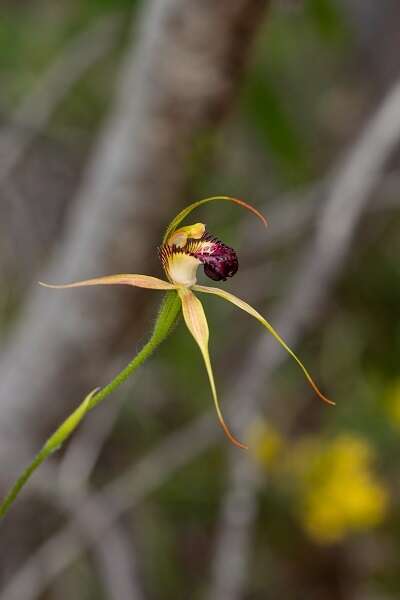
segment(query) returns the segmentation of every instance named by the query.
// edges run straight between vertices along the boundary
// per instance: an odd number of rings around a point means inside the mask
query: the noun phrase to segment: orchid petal
[[[181,299],[182,305],[182,310],[185,322],[188,328],[198,345],[202,354],[205,364],[209,379],[216,410],[221,425],[225,433],[232,443],[241,448],[248,449],[245,445],[240,442],[232,435],[227,426],[222,415],[217,395],[208,348],[209,332],[208,324],[206,318],[203,307],[199,299],[187,288],[179,288],[178,293]]]
[[[39,282],[40,285],[50,288],[60,289],[98,285],[112,285],[125,284],[143,288],[161,290],[167,290],[176,289],[173,284],[151,276],[136,274],[116,274],[118,275],[113,275],[96,278],[63,285],[53,285]]]
[[[310,385],[319,397],[320,399],[329,404],[334,405],[335,403],[322,394],[309,373],[303,364],[297,356],[289,347],[286,343],[268,321],[261,316],[252,306],[227,291],[218,288],[196,285],[191,289],[201,292],[216,295],[232,303],[258,320],[275,338],[299,365],[306,377]]]
[[[267,220],[257,209],[242,200],[227,196],[214,196],[203,199],[192,204],[183,209],[171,222],[168,227],[164,236],[162,244],[165,244],[168,239],[178,226],[193,210],[202,205],[211,201],[218,200],[228,201],[243,207],[256,215],[262,222],[267,227]]]

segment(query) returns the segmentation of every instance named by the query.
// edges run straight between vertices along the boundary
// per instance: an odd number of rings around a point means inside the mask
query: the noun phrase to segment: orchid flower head
[[[159,249],[159,255],[167,278],[174,284],[189,287],[194,285],[197,281],[196,276],[198,267],[202,264],[206,275],[216,281],[225,280],[235,274],[238,269],[238,261],[236,251],[206,231],[205,225],[197,222],[195,225],[183,227],[175,231]]]
[[[266,227],[267,223],[265,218],[256,208],[241,200],[227,196],[214,196],[191,204],[181,211],[171,222],[167,229],[158,252],[166,276],[166,280],[147,275],[133,274],[123,274],[100,277],[64,285],[43,285],[54,288],[67,288],[96,285],[108,285],[123,284],[155,290],[174,291],[179,297],[184,320],[189,331],[198,345],[204,361],[219,422],[230,441],[241,449],[248,447],[237,440],[226,424],[220,408],[209,352],[209,329],[202,303],[194,292],[199,292],[217,296],[233,304],[258,320],[277,340],[299,365],[312,388],[321,399],[330,404],[335,404],[322,394],[303,364],[267,320],[262,317],[252,306],[228,292],[217,287],[197,285],[197,273],[199,266],[203,267],[205,275],[214,281],[223,281],[235,275],[239,266],[237,255],[235,250],[211,234],[203,223],[196,223],[192,225],[180,226],[183,220],[196,208],[211,201],[229,201],[246,209],[256,215]]]

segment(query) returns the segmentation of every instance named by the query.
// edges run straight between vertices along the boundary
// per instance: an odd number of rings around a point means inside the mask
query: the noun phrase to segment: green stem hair
[[[166,294],[160,308],[159,312],[151,338],[132,360],[111,382],[95,394],[91,399],[90,410],[102,401],[117,388],[142,364],[167,337],[176,321],[180,310],[181,304],[178,295],[174,290]]]

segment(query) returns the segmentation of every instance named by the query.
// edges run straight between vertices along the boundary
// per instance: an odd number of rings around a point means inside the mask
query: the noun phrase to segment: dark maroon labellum
[[[225,281],[228,277],[232,277],[238,271],[238,259],[234,249],[226,245],[218,239],[206,234],[205,239],[212,244],[209,252],[199,252],[194,255],[204,264],[204,273],[213,280],[218,281],[222,280]]]

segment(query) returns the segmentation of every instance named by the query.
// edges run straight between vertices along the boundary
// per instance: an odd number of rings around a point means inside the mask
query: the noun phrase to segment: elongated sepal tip
[[[220,420],[220,424],[225,434],[231,443],[237,447],[244,450],[248,450],[249,446],[244,444],[235,438],[228,428],[225,422]]]
[[[286,343],[283,339],[267,320],[258,313],[251,305],[223,289],[198,285],[194,285],[192,289],[195,291],[216,295],[232,303],[258,320],[275,338],[279,343],[297,363],[303,372],[309,384],[319,398],[324,402],[330,405],[335,405],[335,402],[323,395],[302,362]]]
[[[60,284],[49,284],[44,282],[38,281],[38,284],[42,287],[53,289],[63,289],[70,286],[67,284],[68,285]]]
[[[322,400],[327,404],[331,406],[336,406],[336,402],[331,400],[324,396],[322,396]]]
[[[196,202],[184,208],[170,223],[165,233],[162,244],[165,244],[171,235],[185,218],[195,209],[211,201],[228,201],[240,206],[248,210],[258,217],[266,228],[268,224],[267,220],[263,214],[251,205],[240,199],[229,196],[212,196]]]
[[[306,375],[306,377],[311,387],[315,392],[318,397],[325,403],[329,405],[334,406],[336,405],[336,402],[332,401],[321,392],[318,387],[314,381],[307,372],[303,369]]]

